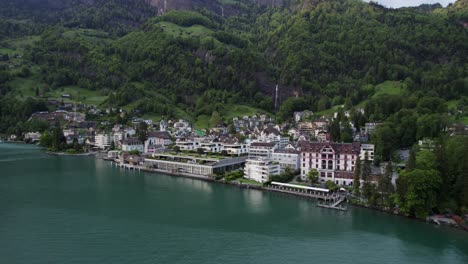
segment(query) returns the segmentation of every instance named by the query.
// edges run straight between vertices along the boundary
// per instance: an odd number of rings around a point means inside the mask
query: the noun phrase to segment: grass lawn
[[[213,32],[212,30],[200,25],[195,25],[188,27],[183,27],[176,24],[169,22],[164,21],[156,23],[162,28],[163,28],[164,32],[173,36],[189,37],[190,36],[208,36],[212,34]]]
[[[100,44],[107,44],[111,42],[112,40],[109,35],[109,34],[103,31],[96,30],[90,29],[73,29],[67,31],[63,33],[63,36],[69,38],[80,38],[87,42],[88,42],[96,44],[102,43]]]
[[[47,97],[48,96],[52,98],[60,99],[62,94],[71,94],[71,100],[63,100],[66,101],[79,102],[87,104],[91,104],[98,105],[105,101],[109,97],[107,96],[101,95],[99,91],[90,90],[86,89],[76,86],[64,86],[66,87],[61,87],[53,90],[47,93]]]
[[[375,91],[373,97],[372,95],[373,98],[382,95],[397,95],[406,92],[406,86],[402,83],[398,81],[386,81],[380,84],[379,84],[374,87],[370,85],[365,86],[365,89],[374,89]],[[318,112],[315,114],[329,116],[336,112],[340,106],[338,105],[326,110]],[[368,100],[364,100],[355,106],[355,107],[359,108],[363,108]]]
[[[37,94],[35,94],[35,89],[40,83],[35,80],[28,78],[18,78],[18,77],[7,83],[12,87],[14,91],[20,98],[24,99],[28,97],[33,97]]]
[[[227,105],[224,109],[220,111],[220,113],[224,120],[228,121],[235,117],[242,117],[246,115],[251,116],[255,114],[268,114],[266,111],[256,108],[244,105]]]
[[[468,125],[468,116],[463,116],[460,120],[464,125]]]
[[[450,100],[452,101],[448,101],[447,104],[448,109],[455,109],[457,107],[459,100]]]
[[[34,43],[35,42],[40,40],[42,38],[39,36],[27,36],[26,37],[16,38],[14,39],[10,39],[4,42],[11,48],[14,49],[23,49],[33,45]]]
[[[316,111],[316,115],[323,116],[328,116],[333,115],[336,111],[337,113],[338,109],[342,106],[340,105],[336,105],[329,109],[323,111],[317,112]]]
[[[256,182],[256,181],[244,178],[239,178],[237,181],[244,184],[249,184],[253,185],[262,186],[263,184],[259,182]]]
[[[11,55],[9,56],[16,54],[17,52],[13,49],[0,47],[0,55]]]
[[[376,93],[375,91],[374,97],[381,95],[387,94],[388,95],[396,95],[404,93],[406,90],[406,86],[402,83],[398,81],[386,81],[382,83],[375,86]]]

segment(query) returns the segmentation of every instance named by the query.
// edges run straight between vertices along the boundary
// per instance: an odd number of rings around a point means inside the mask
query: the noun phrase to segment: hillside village
[[[86,116],[104,115],[114,112],[120,119],[128,115],[125,111],[114,109],[99,110],[92,108],[85,113],[63,110],[51,112],[36,112],[30,117],[29,122],[38,121],[45,122],[51,127],[60,127],[60,145],[54,147],[52,142],[44,143],[44,139],[55,136],[36,132],[25,133],[23,141],[34,143],[40,143],[60,152],[64,151],[70,153],[94,152],[107,153],[106,157],[122,164],[144,166],[170,172],[197,174],[221,178],[235,171],[237,176],[259,183],[263,183],[272,181],[301,183],[305,182],[319,186],[333,188],[340,186],[351,188],[356,162],[374,161],[375,146],[370,143],[373,132],[379,123],[366,123],[361,129],[357,129],[350,123],[353,130],[353,143],[333,142],[329,133],[331,122],[338,117],[338,113],[328,116],[317,116],[311,111],[294,112],[290,122],[279,124],[275,123],[275,119],[267,115],[258,115],[235,117],[228,126],[223,122],[209,129],[194,129],[191,123],[185,120],[162,120],[155,122],[135,117],[124,125],[107,121],[87,121]],[[371,169],[372,182],[377,184],[379,176],[384,174],[385,163],[377,164]],[[408,158],[408,151],[403,150],[402,161]],[[311,175],[317,174],[317,179],[312,179]],[[17,139],[13,134],[9,140]],[[344,111],[344,115],[349,115],[349,111]]]

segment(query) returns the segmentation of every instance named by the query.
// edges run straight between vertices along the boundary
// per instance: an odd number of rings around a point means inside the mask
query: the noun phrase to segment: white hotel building
[[[339,185],[352,185],[355,165],[357,158],[361,153],[368,152],[368,159],[373,161],[373,145],[369,144],[365,144],[361,145],[359,142],[349,143],[314,142],[303,142],[301,150],[301,176],[303,180],[307,180],[307,175],[311,169],[316,169],[319,173],[319,178],[320,182],[324,182],[330,180]]]

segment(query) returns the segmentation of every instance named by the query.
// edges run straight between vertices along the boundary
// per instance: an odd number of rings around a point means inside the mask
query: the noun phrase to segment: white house
[[[125,151],[135,151],[143,152],[144,150],[144,146],[140,139],[132,137],[131,137],[122,141],[122,150]]]
[[[176,146],[180,148],[180,150],[185,151],[190,151],[197,150],[200,146],[200,142],[192,140],[188,140],[178,139],[176,142]]]
[[[124,129],[124,138],[132,137],[136,134],[136,130],[133,128],[129,127],[129,128]]]
[[[30,140],[32,142],[38,142],[40,140],[41,134],[42,133],[36,132],[29,132],[24,135],[25,140]]]
[[[266,158],[271,158],[273,153],[276,148],[277,150],[277,144],[272,142],[254,142],[250,144],[249,149],[249,158],[261,157]]]
[[[294,149],[279,149],[274,151],[272,155],[272,160],[275,162],[279,163],[282,173],[288,167],[292,169],[293,170],[298,170],[300,167],[300,152]]]
[[[245,154],[247,154],[249,150],[249,148],[247,144],[239,143],[233,143],[227,144],[226,142],[223,146],[224,150],[230,155],[235,155],[239,156]]]
[[[97,134],[95,137],[95,146],[101,149],[105,149],[110,147],[111,145],[112,139],[110,135],[108,134]]]
[[[375,147],[374,144],[361,144],[360,154],[360,158],[361,160],[365,160],[367,154],[367,160],[373,161],[374,159],[374,151]]]
[[[263,142],[272,142],[277,144],[278,148],[283,148],[287,145],[289,141],[289,137],[283,137],[278,129],[275,128],[271,126],[270,126],[262,130],[260,134],[257,138],[258,141]]]
[[[210,152],[217,153],[221,152],[224,149],[222,144],[219,142],[201,142],[199,147],[203,149],[204,149],[205,152]]]
[[[269,175],[276,175],[280,174],[280,165],[272,160],[260,158],[248,158],[244,170],[244,177],[255,181],[263,183],[269,180]]]

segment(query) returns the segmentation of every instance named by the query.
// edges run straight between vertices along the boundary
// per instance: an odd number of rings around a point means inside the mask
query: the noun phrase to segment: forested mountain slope
[[[0,41],[2,56],[0,85],[2,94],[12,97],[10,101],[23,100],[32,89],[52,91],[73,87],[97,92],[106,100],[102,104],[130,109],[136,108],[151,115],[182,116],[195,120],[201,115],[209,115],[215,110],[220,111],[234,104],[246,104],[271,112],[275,111],[272,97],[275,85],[279,83],[281,108],[278,117],[284,119],[290,118],[292,111],[306,109],[320,111],[345,103],[349,108],[372,98],[377,92],[375,86],[385,82],[400,83],[407,95],[437,97],[449,101],[457,101],[467,94],[467,69],[468,35],[465,21],[467,9],[466,0],[460,1],[446,8],[388,9],[376,4],[352,0],[217,1],[167,1],[164,8],[164,1],[128,0],[85,0],[49,1],[39,0],[7,1],[1,0]],[[212,8],[215,3],[226,9],[230,5],[242,11],[222,14]]]

